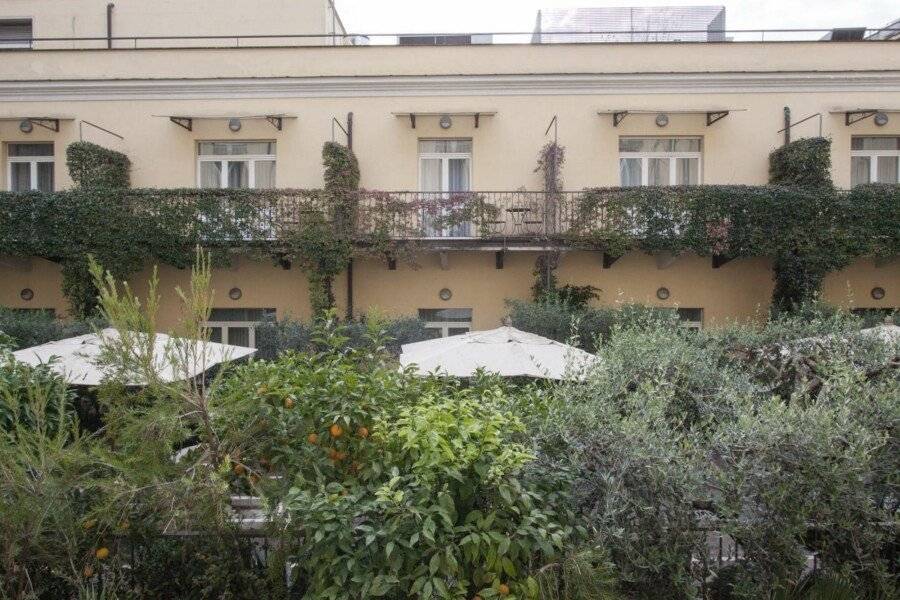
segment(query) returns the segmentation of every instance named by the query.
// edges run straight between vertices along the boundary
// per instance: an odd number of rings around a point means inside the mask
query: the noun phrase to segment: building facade
[[[340,310],[352,300],[354,314],[422,315],[444,333],[494,327],[505,314],[505,299],[530,297],[535,262],[544,249],[527,242],[529,224],[513,210],[523,191],[543,189],[534,163],[542,146],[555,136],[567,152],[562,174],[566,190],[633,185],[766,184],[769,153],[784,143],[785,107],[791,115],[793,137],[824,135],[832,140],[832,174],[838,188],[873,181],[897,183],[900,154],[900,45],[890,41],[584,43],[420,45],[356,45],[360,39],[346,36],[330,1],[258,2],[245,18],[233,15],[237,3],[208,0],[190,5],[206,14],[227,11],[197,30],[179,2],[125,3],[112,9],[112,34],[108,40],[106,2],[68,2],[65,16],[49,1],[7,0],[0,8],[0,33],[29,20],[32,41],[0,44],[0,188],[58,190],[72,186],[64,158],[69,143],[84,139],[127,154],[134,188],[236,187],[319,188],[323,185],[321,150],[324,141],[346,142],[349,131],[366,190],[507,193],[500,228],[520,227],[515,240],[461,245],[444,238],[467,238],[467,231],[442,232],[411,263],[362,258],[334,286]],[[768,258],[740,259],[715,267],[707,256],[662,257],[633,252],[606,266],[601,253],[563,247],[557,274],[560,283],[599,287],[598,305],[635,302],[683,309],[702,326],[765,317],[774,286]],[[309,317],[310,306],[305,276],[298,270],[243,258],[213,276],[219,328],[235,327],[234,340],[244,342],[253,323],[262,318]],[[900,307],[900,261],[862,259],[826,278],[822,294],[829,303],[858,308]],[[44,260],[0,258],[0,306],[48,309],[67,314],[58,265]],[[162,326],[173,326],[178,314],[174,286],[186,284],[188,272],[161,265]],[[163,35],[233,36],[227,44],[223,39],[138,39]],[[149,266],[135,278],[136,290],[144,292]]]

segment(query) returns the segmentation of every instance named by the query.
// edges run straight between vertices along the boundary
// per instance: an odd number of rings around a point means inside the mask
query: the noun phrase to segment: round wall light
[[[439,124],[441,128],[446,130],[451,128],[453,124],[452,118],[448,115],[443,115],[440,119]]]
[[[19,128],[21,132],[27,134],[33,132],[33,124],[30,120],[26,119],[19,122]]]
[[[439,291],[439,296],[441,300],[445,301],[449,301],[452,297],[452,291],[448,288],[444,288]]]
[[[20,298],[25,301],[30,301],[34,298],[34,293],[32,289],[28,288],[25,288],[20,291]]]
[[[665,287],[661,287],[657,289],[656,294],[657,298],[661,300],[667,300],[670,296],[670,290]]]
[[[242,295],[242,291],[239,287],[234,287],[229,290],[228,295],[231,300],[237,300],[241,299]]]
[[[669,118],[667,114],[660,113],[655,117],[655,122],[658,127],[666,127],[669,123]]]
[[[882,300],[885,296],[885,292],[884,288],[880,287],[874,287],[870,293],[872,298],[876,300]]]
[[[889,122],[889,118],[887,114],[883,112],[879,112],[874,115],[873,122],[878,126],[884,126]]]
[[[242,126],[241,120],[236,118],[231,118],[228,123],[228,128],[233,132],[237,132],[241,130]]]

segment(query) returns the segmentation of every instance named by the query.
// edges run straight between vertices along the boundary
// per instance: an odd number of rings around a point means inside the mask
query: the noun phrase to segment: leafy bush
[[[257,358],[269,360],[273,360],[286,351],[306,352],[315,350],[313,335],[314,325],[288,318],[274,323],[263,323],[256,328]],[[429,339],[424,322],[417,318],[411,317],[383,321],[379,320],[377,326],[385,332],[383,342],[388,351],[395,356],[399,356],[401,345]],[[370,344],[371,340],[368,336],[369,325],[364,317],[363,319],[346,323],[344,331],[347,337],[347,345],[351,348],[360,348]]]
[[[240,366],[215,402],[232,405],[251,397],[250,411],[219,427],[241,433],[242,461],[251,485],[282,513],[277,530],[287,552],[297,560],[296,577],[301,590],[310,597],[355,598],[373,596],[396,598],[462,597],[535,596],[538,583],[529,575],[531,566],[552,560],[575,534],[570,515],[555,488],[561,483],[554,474],[524,476],[533,455],[515,439],[524,430],[521,421],[506,409],[505,390],[495,386],[462,388],[455,382],[402,371],[371,349],[345,349],[347,333],[339,329],[315,334],[324,351],[314,354],[285,354],[276,362]]]
[[[827,138],[815,137],[795,140],[773,151],[770,155],[769,182],[776,185],[818,187],[826,188],[832,186],[831,173],[831,140]]]
[[[131,163],[126,155],[89,142],[82,142],[70,143],[66,150],[66,163],[72,180],[79,188],[87,190],[98,189],[117,189],[130,187],[130,173]]]
[[[12,349],[16,350],[43,344],[49,342],[91,333],[94,328],[102,324],[97,320],[65,320],[57,319],[52,313],[41,311],[22,311],[0,307],[0,332],[12,338]]]
[[[721,574],[730,598],[758,598],[792,588],[814,551],[824,568],[847,577],[859,597],[890,597],[895,593],[892,557],[896,538],[891,519],[897,508],[896,472],[900,464],[895,428],[899,418],[900,379],[895,376],[900,346],[853,334],[853,318],[834,314],[803,322],[795,317],[778,320],[771,333],[736,327],[724,332],[691,333],[674,328],[615,327],[599,353],[603,366],[586,382],[557,389],[557,401],[550,403],[548,422],[537,437],[538,459],[546,468],[573,469],[572,488],[578,508],[599,545],[608,548],[626,591],[640,598],[689,598],[715,577],[718,567],[710,558],[708,531],[717,530],[739,541],[744,557]],[[819,341],[789,342],[812,335]]]
[[[639,323],[676,326],[678,322],[674,312],[633,304],[610,308],[590,308],[563,295],[549,295],[537,302],[510,300],[506,302],[513,327],[565,343],[574,341],[579,347],[592,352],[596,350],[602,341],[608,337],[614,326]]]

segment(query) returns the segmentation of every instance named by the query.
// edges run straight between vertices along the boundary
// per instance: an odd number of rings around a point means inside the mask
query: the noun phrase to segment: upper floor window
[[[44,192],[51,192],[54,188],[54,152],[52,143],[12,143],[7,146],[8,154],[8,161],[7,178],[9,190],[15,192],[25,192],[34,190]]]
[[[276,187],[276,145],[274,141],[230,142],[203,141],[198,144],[198,184],[200,188],[211,189],[242,188],[263,189]]]
[[[647,185],[654,186],[683,185],[698,185],[701,180],[701,138],[633,137],[621,137],[619,141],[621,186],[628,187]]]
[[[19,48],[23,48],[27,49],[31,47],[33,34],[32,29],[32,23],[31,19],[0,19],[0,49]]]
[[[900,183],[900,170],[897,165],[900,160],[900,137],[853,137],[851,141],[851,184],[854,186],[867,183]]]

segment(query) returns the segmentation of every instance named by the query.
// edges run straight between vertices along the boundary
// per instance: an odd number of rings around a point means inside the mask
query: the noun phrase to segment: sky
[[[532,31],[538,9],[589,6],[653,6],[702,4],[726,6],[727,29],[782,29],[786,28],[881,27],[900,17],[900,3],[894,0],[736,0],[720,2],[647,0],[340,0],[335,0],[338,11],[348,31],[352,33],[391,33]]]

